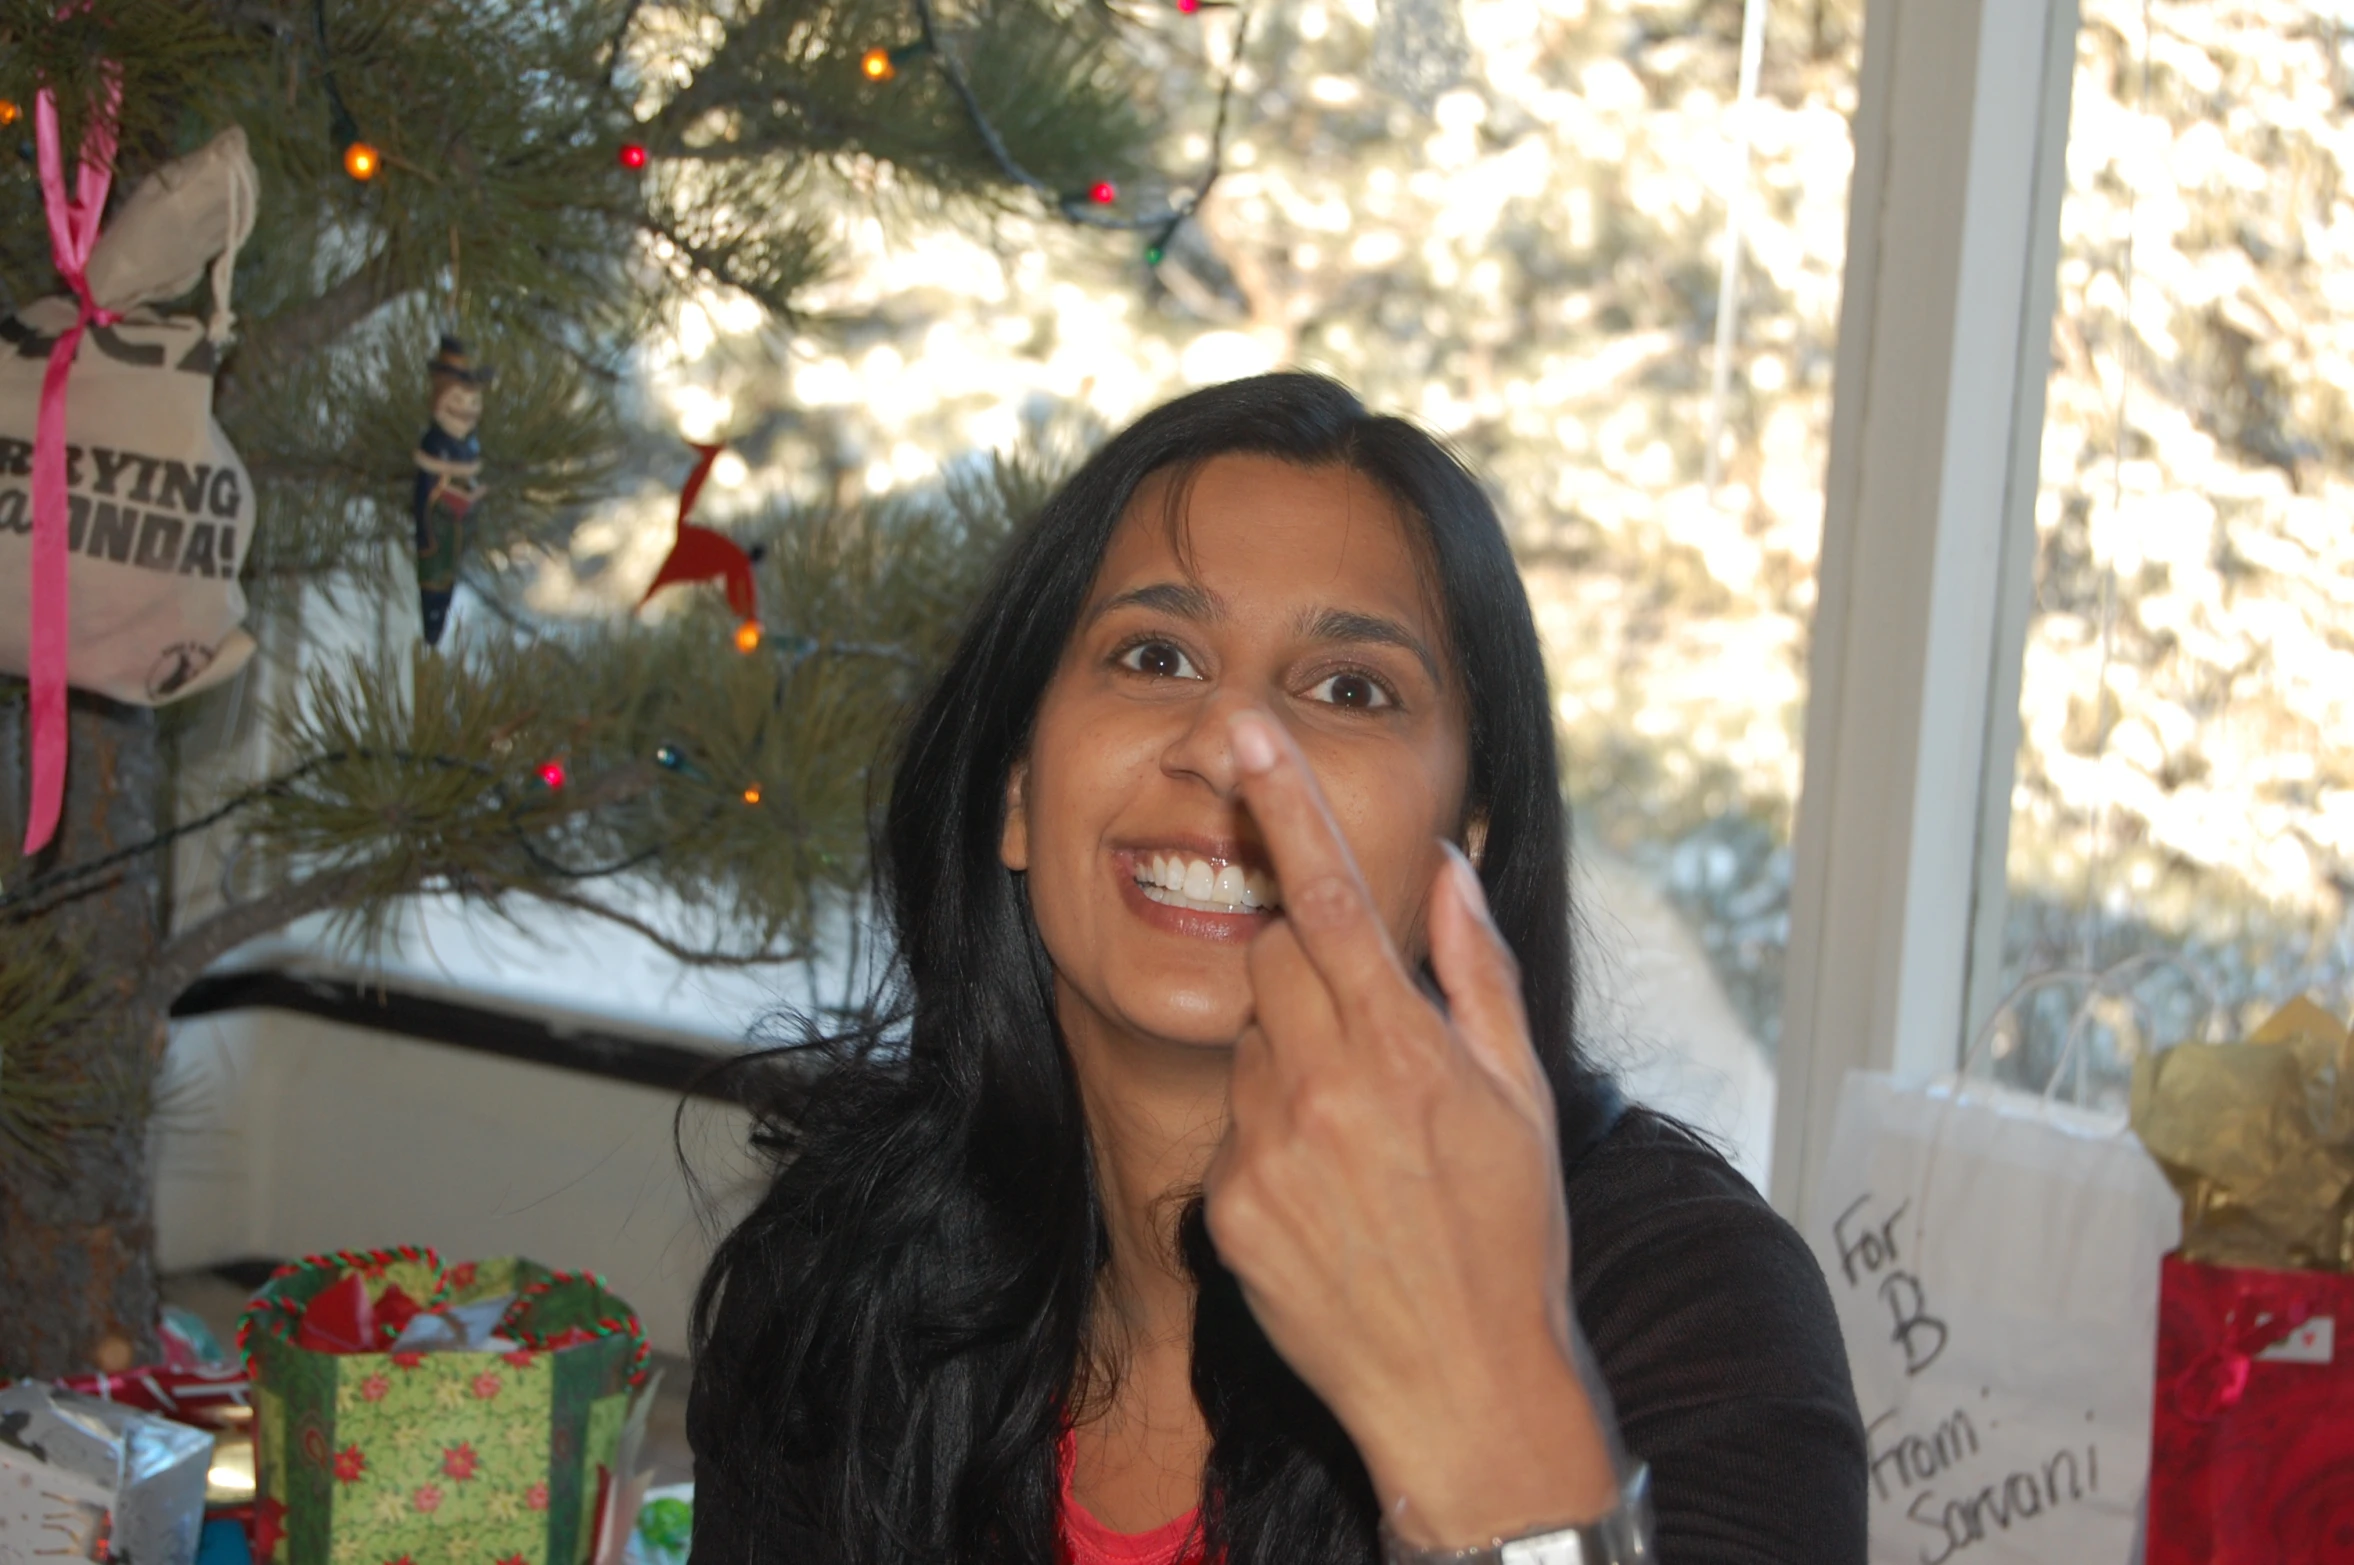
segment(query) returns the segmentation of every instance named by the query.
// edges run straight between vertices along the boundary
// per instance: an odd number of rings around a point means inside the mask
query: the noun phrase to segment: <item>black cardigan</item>
[[[1867,1450],[1831,1299],[1816,1261],[1797,1234],[1717,1152],[1672,1122],[1639,1108],[1617,1114],[1607,1092],[1595,1112],[1570,1114],[1563,1128],[1576,1312],[1609,1391],[1627,1451],[1650,1466],[1661,1565],[1862,1565],[1866,1557]],[[694,1565],[738,1565],[787,1557],[817,1565],[820,1540],[749,1537],[748,1511],[709,1481],[700,1375],[688,1415],[699,1477],[693,1555]]]

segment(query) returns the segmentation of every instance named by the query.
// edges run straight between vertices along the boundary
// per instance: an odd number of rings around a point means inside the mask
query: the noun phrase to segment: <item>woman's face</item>
[[[1067,1024],[1074,1006],[1121,1031],[1194,1046],[1230,1046],[1251,1015],[1244,949],[1280,898],[1263,844],[1238,798],[1226,724],[1234,711],[1256,705],[1285,724],[1299,743],[1401,951],[1420,955],[1423,902],[1440,861],[1437,840],[1461,832],[1467,772],[1466,722],[1432,581],[1404,517],[1380,488],[1341,466],[1305,468],[1267,457],[1224,455],[1199,467],[1173,526],[1166,473],[1143,484],[1117,527],[1077,627],[1041,702],[1028,755],[1011,777],[1003,862],[1026,875],[1029,900],[1056,971]]]

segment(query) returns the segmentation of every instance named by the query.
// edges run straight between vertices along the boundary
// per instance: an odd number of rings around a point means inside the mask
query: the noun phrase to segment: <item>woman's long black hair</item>
[[[1057,1443],[1065,1406],[1085,1367],[1086,1329],[1107,1247],[1080,1098],[1055,1019],[1052,969],[1019,878],[999,861],[1007,779],[1128,502],[1148,476],[1237,452],[1350,469],[1385,490],[1422,531],[1469,717],[1469,812],[1487,823],[1481,874],[1495,921],[1520,960],[1529,1026],[1567,1124],[1610,1092],[1575,1051],[1567,831],[1544,668],[1525,594],[1501,524],[1480,485],[1442,445],[1406,421],[1371,415],[1346,388],[1317,376],[1285,372],[1208,388],[1153,410],[1098,450],[1014,542],[906,737],[878,834],[877,877],[896,949],[898,1045],[835,1044],[811,1084],[768,1129],[783,1156],[771,1189],[719,1248],[696,1300],[694,1405],[699,1565],[775,1560],[793,1565],[1048,1565],[1056,1559]],[[1180,1228],[1198,1284],[1193,1382],[1212,1437],[1203,1521],[1212,1553],[1233,1565],[1364,1565],[1377,1558],[1376,1503],[1361,1463],[1338,1423],[1270,1347],[1206,1239],[1195,1202]]]

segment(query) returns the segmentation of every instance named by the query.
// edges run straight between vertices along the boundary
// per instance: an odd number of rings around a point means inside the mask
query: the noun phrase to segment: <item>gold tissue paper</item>
[[[2180,1195],[2185,1213],[2181,1253],[2188,1260],[2227,1266],[2354,1271],[2354,1034],[2320,1006],[2302,997],[2283,1007],[2238,1045],[2185,1043],[2135,1063],[2130,1108],[2132,1127]]]

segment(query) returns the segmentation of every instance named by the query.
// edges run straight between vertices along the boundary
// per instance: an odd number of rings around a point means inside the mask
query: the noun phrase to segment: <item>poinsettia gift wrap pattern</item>
[[[257,1490],[253,1540],[256,1565],[580,1565],[590,1558],[603,1491],[609,1485],[633,1388],[643,1378],[644,1340],[633,1314],[594,1277],[556,1272],[517,1257],[444,1266],[431,1251],[404,1250],[312,1257],[281,1270],[249,1306],[242,1340],[255,1385]],[[306,1311],[314,1300],[356,1277],[376,1301],[451,1319],[496,1317],[492,1347],[323,1352],[298,1344]]]
[[[2174,1255],[2164,1260],[2146,1559],[2149,1565],[2327,1565],[2354,1559],[2354,1351],[2354,1274],[2205,1265]]]

